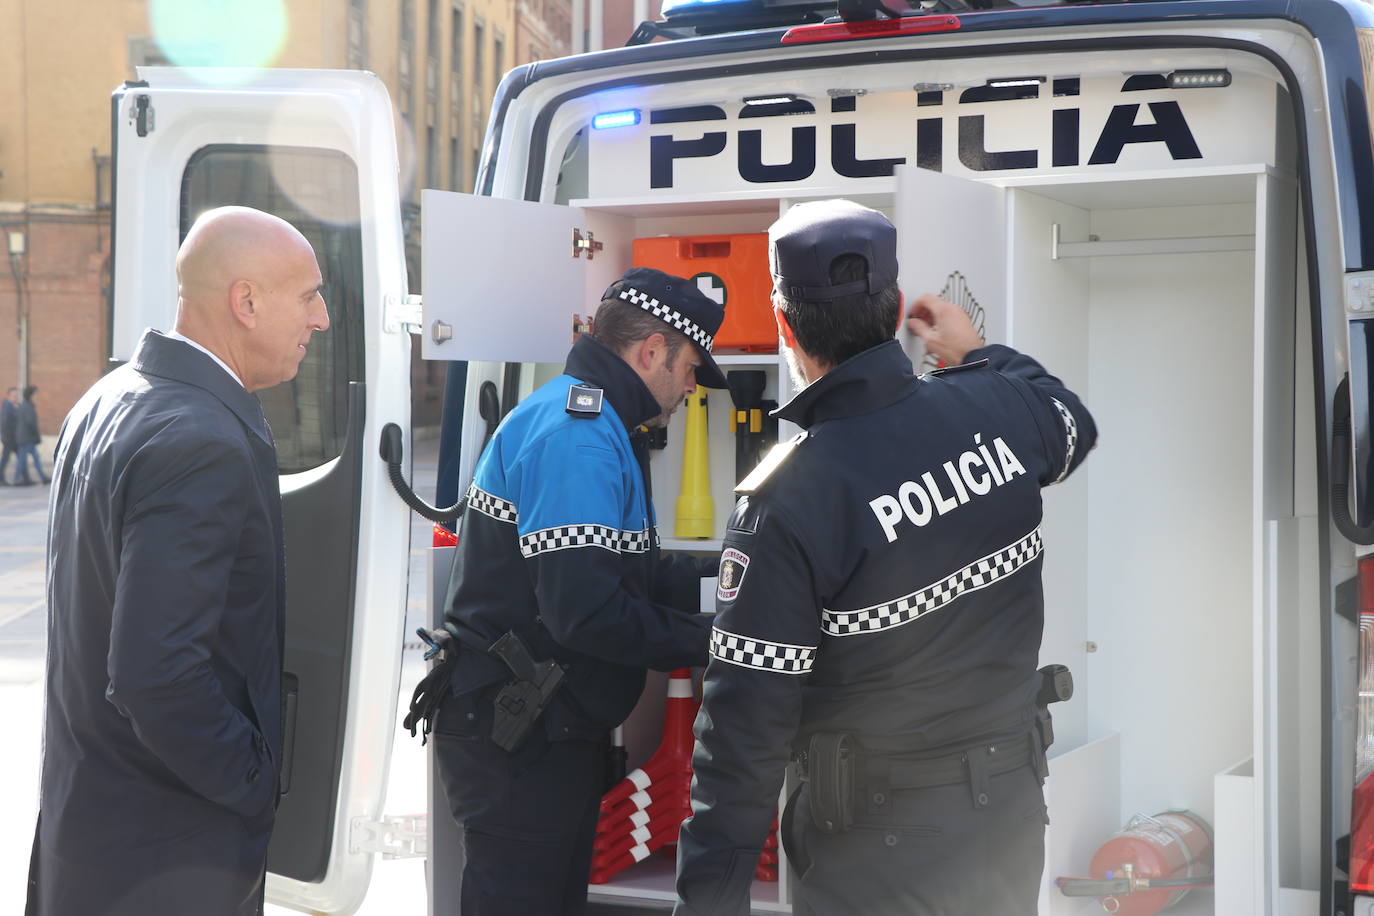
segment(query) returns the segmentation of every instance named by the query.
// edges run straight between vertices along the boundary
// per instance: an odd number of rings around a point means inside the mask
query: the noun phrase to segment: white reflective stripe
[[[671,678],[669,681],[667,697],[670,699],[689,699],[694,697],[691,678]]]
[[[630,797],[630,801],[634,803],[639,809],[645,809],[652,804],[652,798],[646,792],[640,791]]]
[[[822,629],[830,636],[849,636],[866,634],[902,625],[944,606],[966,593],[981,589],[1009,576],[1040,555],[1042,548],[1041,531],[1039,526],[1027,535],[1008,546],[972,563],[938,582],[891,602],[857,610],[824,610],[822,614]]]
[[[629,820],[633,823],[635,827],[642,827],[646,825],[650,822],[650,815],[645,811],[641,809],[635,811],[630,815]]]
[[[652,777],[642,769],[635,769],[627,778],[634,784],[637,789],[642,790],[647,789],[652,783]]]
[[[651,529],[643,529],[636,531],[621,530],[620,551],[630,553],[644,553],[650,549],[651,537]]]
[[[713,627],[710,648],[711,657],[738,666],[786,674],[806,674],[813,668],[817,647],[786,644],[735,634]]]
[[[641,861],[648,857],[650,850],[645,845],[636,845],[630,850],[630,854],[636,863]]]
[[[1066,453],[1063,468],[1053,483],[1061,482],[1067,475],[1074,457],[1078,435],[1076,421],[1071,411],[1058,399],[1050,398],[1064,422],[1066,433]]]
[[[638,843],[647,843],[652,836],[651,831],[646,827],[638,827],[630,833],[630,837]]]
[[[543,553],[572,548],[592,546],[618,553],[620,549],[621,530],[598,524],[575,524],[544,529],[528,533],[519,538],[520,551],[527,558]]]
[[[468,507],[499,521],[514,523],[518,521],[518,512],[515,504],[487,492],[473,484],[469,486],[468,497]]]

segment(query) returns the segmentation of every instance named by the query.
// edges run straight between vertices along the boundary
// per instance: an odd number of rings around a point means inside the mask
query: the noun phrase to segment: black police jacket
[[[549,740],[598,737],[625,719],[642,692],[646,670],[706,665],[710,622],[699,614],[701,565],[688,556],[660,555],[649,482],[647,443],[630,432],[662,410],[640,377],[610,349],[585,336],[572,347],[564,374],[541,387],[505,417],[479,461],[464,514],[448,597],[447,620],[458,628],[463,642],[451,681],[456,696],[511,678],[507,665],[482,651],[506,632],[515,631],[535,659],[555,659],[567,669],[564,684],[543,716]],[[573,386],[590,386],[603,392],[595,408],[569,411]]]
[[[776,413],[807,430],[767,479],[738,501],[726,532],[703,705],[696,726],[692,819],[683,828],[679,852],[679,914],[744,914],[754,864],[773,818],[790,751],[803,748],[815,732],[846,732],[873,754],[959,750],[985,739],[1027,734],[1032,725],[1044,608],[1041,583],[1041,488],[1065,479],[1095,444],[1096,425],[1077,397],[1032,359],[1002,345],[972,351],[963,365],[917,377],[897,341],[889,341],[840,364]]]

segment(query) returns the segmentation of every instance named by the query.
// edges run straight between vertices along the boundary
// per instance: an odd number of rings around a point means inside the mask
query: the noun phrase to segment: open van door
[[[371,73],[145,68],[113,96],[115,176],[114,289],[109,345],[114,359],[128,360],[144,327],[170,328],[177,301],[174,266],[176,248],[198,214],[217,205],[246,205],[274,213],[292,223],[311,241],[319,259],[332,328],[317,336],[294,381],[259,393],[276,440],[286,533],[287,597],[281,802],[268,859],[268,899],[311,912],[353,911],[365,894],[373,856],[358,839],[379,815],[392,745],[405,611],[410,528],[407,509],[391,490],[377,450],[382,428],[391,422],[409,430],[410,337],[398,314],[407,290],[400,215],[394,119],[386,89]]]

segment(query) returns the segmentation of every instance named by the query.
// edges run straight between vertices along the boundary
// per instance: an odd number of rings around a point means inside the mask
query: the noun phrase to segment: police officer
[[[961,308],[927,295],[913,307],[910,325],[950,367],[918,377],[893,334],[901,317],[894,227],[879,213],[842,200],[795,205],[769,230],[777,321],[802,392],[776,413],[806,431],[774,452],[741,486],[721,556],[716,614],[694,756],[693,816],[682,829],[678,865],[678,916],[747,914],[750,880],[775,809],[789,756],[797,758],[806,780],[788,804],[781,831],[800,884],[795,913],[870,916],[1034,913],[1042,867],[1044,746],[1035,698],[1042,681],[1036,669],[1044,614],[1041,580],[1041,490],[1074,471],[1095,441],[1095,426],[1077,397],[1033,360],[1005,346],[984,346]]]
[[[436,759],[453,814],[464,828],[466,857],[460,894],[463,916],[576,914],[584,911],[599,799],[605,787],[605,732],[624,721],[642,692],[646,670],[706,665],[710,618],[699,616],[700,577],[715,574],[716,563],[659,554],[646,442],[637,427],[662,425],[698,384],[724,389],[726,380],[709,353],[724,310],[687,281],[653,269],[630,269],[604,293],[591,334],[575,341],[562,375],[533,393],[504,419],[478,462],[463,518],[448,600],[447,627],[458,650],[435,719]]]

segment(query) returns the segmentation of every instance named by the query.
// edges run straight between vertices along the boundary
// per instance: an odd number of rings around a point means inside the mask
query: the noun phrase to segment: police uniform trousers
[[[988,779],[987,804],[978,805],[968,782],[916,789],[892,789],[882,795],[884,813],[872,814],[870,793],[858,793],[853,828],[842,833],[824,834],[811,821],[806,786],[801,792],[785,826],[789,857],[801,880],[794,916],[1035,916],[1044,858],[1044,833],[1047,819],[1040,779],[1032,764]]]
[[[473,693],[446,697],[439,708],[433,730],[436,764],[455,820],[462,826],[465,852],[460,895],[461,916],[574,916],[585,913],[588,881],[600,799],[604,789],[606,752],[604,742],[583,740],[548,742],[540,722],[513,753],[503,750],[490,741],[493,697],[500,685]]]

